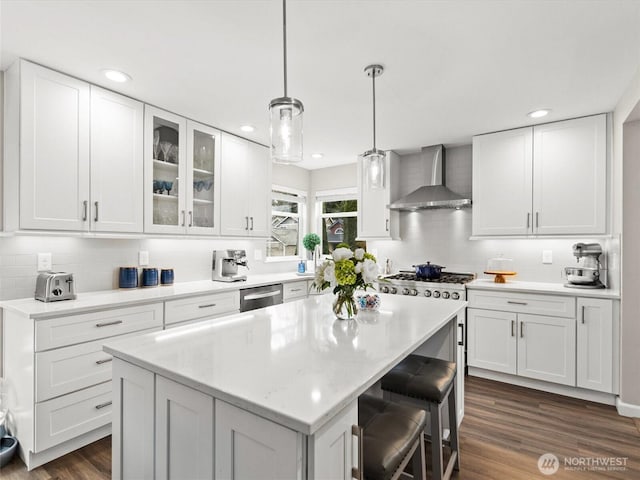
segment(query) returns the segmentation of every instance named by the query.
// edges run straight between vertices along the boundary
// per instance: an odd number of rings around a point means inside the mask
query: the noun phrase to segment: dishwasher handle
[[[249,294],[243,297],[244,300],[256,300],[280,295],[283,292],[280,290],[276,290],[268,292],[264,293],[254,294]]]

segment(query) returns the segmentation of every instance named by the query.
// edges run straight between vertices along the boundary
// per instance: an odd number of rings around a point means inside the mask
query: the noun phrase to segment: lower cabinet
[[[309,289],[306,279],[301,281],[286,283],[283,286],[283,301],[286,302],[296,300],[307,297]]]
[[[584,388],[605,392],[615,392],[613,378],[614,350],[614,325],[613,304],[611,300],[601,299],[578,298],[577,341],[577,386]]]
[[[305,479],[309,480],[350,479],[358,458],[357,443],[352,432],[352,426],[358,424],[357,400],[348,405],[312,435],[307,435],[262,417],[115,357],[113,362],[114,408],[112,450],[112,478],[119,479],[244,479]]]

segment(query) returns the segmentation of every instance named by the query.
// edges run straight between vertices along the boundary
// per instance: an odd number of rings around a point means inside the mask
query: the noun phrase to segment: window
[[[306,208],[306,203],[305,192],[303,192],[285,187],[274,186],[272,192],[272,203],[271,236],[267,242],[266,257],[271,258],[285,259],[293,257],[297,258],[301,250],[302,230],[300,225],[304,225],[304,219]]]
[[[352,247],[361,246],[361,242],[356,242],[357,230],[357,219],[358,211],[355,191],[350,190],[346,192],[323,192],[317,196],[317,212],[319,212],[320,222],[320,229],[322,233],[322,254],[330,254],[338,244],[345,243]]]

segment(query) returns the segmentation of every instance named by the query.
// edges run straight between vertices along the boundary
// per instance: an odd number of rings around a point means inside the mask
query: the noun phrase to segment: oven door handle
[[[241,298],[246,301],[255,300],[272,297],[276,296],[281,294],[283,292],[280,290],[275,290],[277,291],[265,292],[267,293],[254,294],[250,294],[243,297]]]

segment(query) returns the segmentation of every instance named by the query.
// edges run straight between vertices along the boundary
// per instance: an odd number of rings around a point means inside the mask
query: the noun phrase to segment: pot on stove
[[[444,267],[426,262],[425,264],[421,264],[413,265],[415,269],[415,273],[418,278],[423,279],[432,280],[440,278],[441,272]]]

